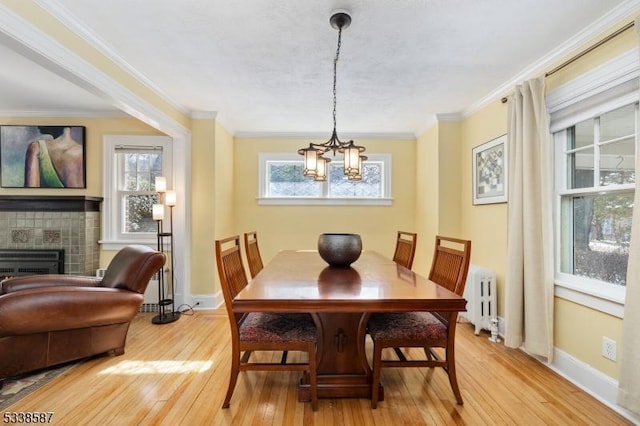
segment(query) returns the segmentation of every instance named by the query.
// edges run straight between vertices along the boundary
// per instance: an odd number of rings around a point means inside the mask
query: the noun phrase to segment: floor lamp
[[[153,204],[152,209],[153,220],[157,222],[157,250],[164,253],[165,251],[165,238],[169,238],[169,242],[168,251],[170,255],[172,267],[171,270],[171,298],[167,297],[165,289],[165,272],[163,267],[158,271],[158,289],[159,299],[158,303],[159,313],[151,319],[153,324],[166,324],[176,321],[180,316],[180,312],[175,311],[175,272],[173,267],[174,263],[174,249],[172,211],[176,203],[176,195],[174,191],[166,191],[166,181],[160,177],[156,179],[156,190],[160,196],[160,200],[163,204]],[[164,232],[163,225],[165,208],[165,203],[167,207],[168,205],[170,214],[170,232]]]

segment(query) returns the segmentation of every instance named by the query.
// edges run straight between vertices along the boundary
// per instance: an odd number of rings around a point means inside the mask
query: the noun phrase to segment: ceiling
[[[351,26],[343,31],[337,79],[337,133],[418,135],[439,115],[461,115],[488,97],[505,94],[525,71],[533,69],[556,51],[583,32],[632,2],[628,0],[335,0],[318,1],[280,0],[50,0],[36,2],[64,21],[187,115],[216,111],[221,122],[234,134],[301,133],[331,134],[332,122],[332,72],[338,32],[328,24],[333,9],[348,9],[353,19]],[[0,63],[12,65],[0,67],[0,115],[49,115],[98,114],[118,110],[114,101],[88,93],[54,69],[47,69],[16,52],[13,45],[0,37]]]

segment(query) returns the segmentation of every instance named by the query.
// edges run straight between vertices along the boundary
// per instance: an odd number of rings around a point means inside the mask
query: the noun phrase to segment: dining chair
[[[215,241],[216,262],[231,329],[232,341],[232,361],[229,386],[222,408],[228,408],[240,371],[258,370],[277,371],[309,371],[309,376],[312,410],[317,411],[317,395],[316,354],[318,346],[318,318],[310,314],[287,314],[254,312],[242,314],[233,313],[233,301],[236,296],[248,283],[240,252],[240,237],[236,235]],[[285,363],[285,356],[280,363],[256,362],[248,362],[253,351],[299,351],[308,353],[308,362]]]
[[[244,238],[245,252],[251,278],[253,278],[263,269],[263,265],[259,249],[256,231],[252,231],[244,234]]]
[[[416,248],[417,234],[398,230],[395,250],[393,258],[393,261],[411,270],[412,266]]]
[[[455,366],[455,336],[457,312],[408,312],[404,313],[373,313],[369,319],[367,326],[367,331],[373,341],[373,354],[371,408],[376,408],[379,396],[379,384],[381,367],[442,367],[448,375],[451,387],[456,399],[457,404],[462,405],[463,401],[457,382]],[[464,290],[470,259],[471,241],[441,236],[436,236],[435,247],[429,279],[461,296]],[[426,358],[409,360],[400,348],[423,348]],[[398,359],[382,359],[382,351],[386,348],[393,348]],[[444,357],[437,354],[434,348],[444,348]]]

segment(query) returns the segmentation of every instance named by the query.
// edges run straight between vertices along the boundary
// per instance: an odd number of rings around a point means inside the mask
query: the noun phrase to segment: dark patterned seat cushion
[[[244,317],[239,329],[240,337],[240,341],[259,342],[308,342],[317,340],[317,332],[315,324],[309,314],[285,314],[263,313],[250,313]]]
[[[446,341],[447,337],[447,328],[443,323],[430,313],[426,312],[408,312],[406,313],[376,313],[371,316],[368,323],[368,332],[374,341],[381,339],[405,339],[425,341]]]

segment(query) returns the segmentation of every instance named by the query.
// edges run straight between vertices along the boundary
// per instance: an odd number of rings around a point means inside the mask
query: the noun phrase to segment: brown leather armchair
[[[134,245],[126,247],[117,253],[109,265],[103,278],[66,275],[36,275],[11,278],[3,282],[0,291],[0,386],[6,377],[98,354],[110,352],[116,355],[123,354],[129,325],[143,301],[143,294],[151,278],[165,264],[165,255],[145,246]]]

